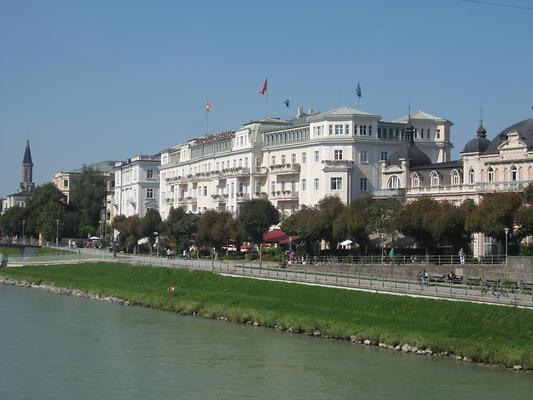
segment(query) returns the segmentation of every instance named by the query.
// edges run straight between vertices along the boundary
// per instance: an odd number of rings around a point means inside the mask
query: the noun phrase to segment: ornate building
[[[381,180],[381,189],[375,193],[375,197],[397,196],[403,200],[408,202],[425,195],[437,200],[446,200],[458,205],[466,199],[472,199],[478,204],[483,196],[489,193],[505,191],[521,191],[533,181],[533,118],[516,123],[504,129],[491,141],[487,139],[487,133],[481,120],[476,136],[466,144],[458,160],[433,163],[418,149],[411,136],[410,144],[404,151],[393,154],[389,159],[380,162]],[[494,241],[490,238],[479,234],[475,236],[472,249],[475,256],[490,254]],[[405,132],[412,130],[409,126]]]
[[[29,140],[27,140],[26,146],[23,157],[21,168],[21,180],[18,192],[9,195],[2,199],[2,207],[1,211],[4,212],[8,209],[14,206],[19,206],[24,207],[32,195],[32,191],[34,187],[33,176],[33,165]]]

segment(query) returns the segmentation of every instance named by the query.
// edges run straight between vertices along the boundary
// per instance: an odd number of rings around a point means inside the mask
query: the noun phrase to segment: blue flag
[[[360,98],[362,97],[361,90],[361,88],[359,83],[358,81],[356,91],[356,95]]]
[[[284,101],[283,102],[288,109],[290,105],[290,100],[288,99]]]

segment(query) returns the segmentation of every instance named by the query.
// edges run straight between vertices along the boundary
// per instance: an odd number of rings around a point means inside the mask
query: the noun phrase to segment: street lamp
[[[56,246],[58,246],[58,242],[59,230],[59,224],[60,220],[58,219],[56,219]]]
[[[383,265],[384,263],[384,234],[382,233],[380,233],[381,245],[381,259]]]
[[[505,264],[508,265],[508,238],[509,228],[505,227],[507,228],[504,228],[505,236]]]
[[[25,222],[26,222],[24,218],[22,221],[22,239],[24,242],[25,238]]]

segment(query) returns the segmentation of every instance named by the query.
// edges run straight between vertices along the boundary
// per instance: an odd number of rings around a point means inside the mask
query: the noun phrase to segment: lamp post
[[[155,240],[155,244],[154,242],[156,249],[156,256],[159,257],[159,236],[158,238],[159,233],[157,231],[155,233],[154,231]]]
[[[384,263],[384,234],[382,233],[380,233],[381,245],[381,259],[383,265]]]
[[[59,224],[60,220],[58,219],[56,219],[56,246],[58,246],[59,240],[58,242],[59,230]]]
[[[508,265],[508,238],[509,228],[505,227],[507,228],[504,228],[505,236],[505,264]]]
[[[25,222],[26,222],[24,218],[22,221],[22,239],[24,242],[25,238]]]

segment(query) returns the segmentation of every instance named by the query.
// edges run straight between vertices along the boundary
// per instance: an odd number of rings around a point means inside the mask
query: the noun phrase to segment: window
[[[360,190],[364,192],[368,191],[368,179],[366,178],[360,178]]]
[[[154,193],[153,188],[149,188],[148,187],[147,192],[146,198],[149,199],[153,199],[154,197]]]
[[[343,158],[343,153],[342,155],[343,151],[341,150],[334,150],[334,160],[342,160]]]
[[[342,177],[332,177],[331,180],[331,190],[342,190]]]
[[[146,171],[147,180],[148,179],[154,179],[154,174],[153,170],[150,169]]]
[[[294,164],[296,163],[296,154],[292,153],[294,154],[291,154],[291,163]]]
[[[315,178],[315,190],[321,189],[320,188],[320,187],[319,183],[318,178]]]
[[[360,163],[368,163],[368,152],[366,151],[361,151],[359,154],[360,157],[359,158]]]
[[[317,129],[317,136],[321,136],[322,127],[320,126],[318,126]]]
[[[335,125],[335,135],[339,135],[343,134],[343,125]]]
[[[271,165],[275,165],[276,161],[276,160],[275,156],[272,156],[271,159]]]
[[[281,164],[286,164],[286,157],[287,156],[283,155],[281,157]]]
[[[390,177],[387,183],[387,188],[390,189],[398,189],[400,186],[400,180],[398,176],[394,175]]]
[[[345,126],[345,134],[349,135],[350,131],[349,129],[349,125],[347,123]]]
[[[437,139],[440,139],[440,129],[437,129],[437,136],[436,134]]]
[[[274,189],[276,189],[275,185],[275,181],[272,181],[271,184],[271,191],[273,194],[276,190]]]
[[[360,128],[360,135],[366,136],[367,134],[366,125],[361,125]]]
[[[301,155],[301,163],[304,164],[306,163],[306,152],[303,152]]]
[[[381,152],[380,159],[381,160],[387,160],[388,158],[388,153],[386,152]]]
[[[301,191],[304,192],[306,191],[306,179],[302,179],[301,182]]]
[[[453,171],[451,174],[451,179],[452,185],[459,185],[460,183],[460,177],[458,172],[457,171]]]
[[[492,167],[489,167],[487,174],[488,180],[488,182],[492,183],[493,181],[494,183],[494,171]]]
[[[296,192],[296,181],[292,180],[294,181],[291,181],[291,192],[294,193]]]
[[[518,171],[516,166],[513,166],[511,169],[511,180],[512,182],[516,182],[518,177]]]
[[[414,173],[411,177],[411,187],[419,187],[420,185],[420,178],[418,174]]]
[[[242,182],[239,182],[238,191],[239,193],[243,193],[244,186]],[[207,187],[206,188],[207,190]]]
[[[372,127],[370,124],[368,127],[368,135],[371,136],[372,134]]]
[[[329,125],[329,135],[332,135],[333,133],[333,125]]]
[[[281,184],[281,190],[283,193],[286,189],[285,188],[285,181],[282,181]]]
[[[431,186],[439,186],[440,182],[439,175],[437,172],[433,171],[431,174]]]
[[[474,184],[475,182],[475,173],[473,169],[470,169],[469,174],[469,184]]]
[[[261,186],[260,182],[256,182],[255,187],[255,191],[256,193],[260,193],[261,191]]]
[[[320,155],[319,151],[315,151],[314,154],[314,160],[315,162],[319,162],[320,158],[319,153]]]
[[[64,179],[63,182],[63,186],[66,190],[69,186],[69,182],[68,179]]]

